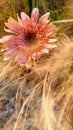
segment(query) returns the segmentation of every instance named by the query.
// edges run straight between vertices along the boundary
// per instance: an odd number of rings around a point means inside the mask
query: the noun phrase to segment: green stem
[[[73,19],[64,19],[66,20],[61,20],[53,21],[51,22],[55,24],[64,23],[68,23],[73,22]]]
[[[4,30],[0,30],[0,34],[4,34],[5,33]]]
[[[30,15],[33,8],[38,7],[38,0],[28,0],[29,8],[29,15]]]
[[[32,0],[32,9],[36,7],[36,0]]]
[[[15,4],[14,0],[10,0],[11,1],[11,5],[14,15],[14,17],[17,21],[17,15],[15,7]]]
[[[28,0],[29,8],[29,15],[31,15],[32,7],[32,0]]]

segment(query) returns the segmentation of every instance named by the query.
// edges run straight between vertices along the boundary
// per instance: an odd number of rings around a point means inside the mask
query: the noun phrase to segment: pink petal
[[[28,58],[28,54],[25,54],[24,52],[20,52],[16,55],[15,60],[16,61],[17,61],[20,66],[23,66],[26,62],[27,64]]]
[[[57,46],[58,45],[46,44],[45,47],[48,48],[56,48]]]
[[[7,50],[7,56],[8,54],[11,58],[12,57],[16,56],[17,52],[17,51],[14,47],[12,50],[11,48],[8,52]]]
[[[46,15],[41,16],[38,23],[41,24],[47,23],[47,21],[49,17],[50,13],[49,12],[45,14]]]
[[[29,16],[25,13],[23,12],[21,12],[21,19],[24,21],[30,20]]]
[[[8,29],[7,30],[4,26],[4,30],[5,32],[14,33],[14,32]]]
[[[32,59],[35,61],[37,61],[39,57],[39,52],[34,52],[32,56]]]
[[[18,22],[11,17],[8,19],[8,22],[5,22],[6,27],[10,29],[11,31],[16,32],[20,32],[21,27]]]
[[[32,67],[32,61],[30,57],[28,58],[30,59],[26,64],[25,62],[25,67],[28,69]]]
[[[16,54],[15,61],[17,61],[17,63],[21,66],[25,63],[22,55],[19,53],[17,56]]]
[[[47,53],[48,55],[49,51],[48,49],[44,49],[40,51],[43,53]]]
[[[39,14],[39,12],[38,8],[34,8],[32,11],[31,16],[31,20],[35,23],[37,23]]]
[[[46,36],[51,36],[49,35],[53,34],[53,32],[49,32]]]
[[[10,60],[13,56],[14,58],[14,56],[10,54],[6,54],[6,55],[3,60],[5,61]]]
[[[7,51],[11,51],[12,49],[16,49],[17,47],[17,42],[14,36],[12,36],[12,37],[8,39],[8,40],[3,43],[3,48],[7,50]]]
[[[48,24],[42,24],[44,25],[40,24],[39,27],[39,32],[40,30],[42,34],[43,32],[44,36],[48,37],[52,36],[55,37],[56,31],[56,30],[55,26],[50,23]]]
[[[2,43],[7,42],[11,37],[12,39],[12,35],[8,35],[6,36],[5,36],[0,39],[0,43]]]
[[[9,56],[5,56],[3,60],[6,61],[11,59],[11,57]]]
[[[4,58],[4,61],[6,61],[16,56],[17,52],[16,49],[10,49],[12,50],[8,50],[7,49],[6,54]]]
[[[52,38],[54,39],[49,39],[48,42],[57,42],[57,39],[56,39]]]
[[[19,25],[23,26],[24,25],[21,18],[18,16],[18,13],[17,16],[18,21]]]

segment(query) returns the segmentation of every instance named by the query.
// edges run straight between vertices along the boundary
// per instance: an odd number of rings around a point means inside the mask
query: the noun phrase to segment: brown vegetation
[[[13,60],[7,62],[3,61],[3,54],[4,53],[0,52],[0,130],[73,130],[73,38],[71,37],[67,37],[67,35],[63,34],[65,27],[66,29],[66,34],[73,34],[72,30],[73,24],[70,25],[69,23],[65,25],[64,24],[59,26],[62,27],[62,30],[58,37],[58,40],[57,45],[59,46],[52,51],[50,51],[49,55],[45,55],[38,61],[34,64],[31,70],[27,70],[23,67],[20,67],[16,65]],[[11,8],[11,4],[9,0],[0,0],[0,20],[1,26],[0,24],[0,29],[3,29],[4,25],[4,23],[9,16],[13,16],[13,11]],[[24,10],[28,13],[28,7],[27,7],[20,2],[20,0],[16,0],[15,3],[16,10],[19,14],[19,12]],[[65,12],[62,14],[63,18],[72,18],[72,10],[69,10],[73,7],[72,6],[68,7],[69,3],[67,3]],[[39,4],[41,14],[42,14],[41,7],[42,5],[42,9],[45,13],[48,9],[46,9],[44,5],[47,7],[47,3],[43,4],[42,0],[41,0],[41,4]],[[72,4],[73,3],[69,0],[71,6]],[[68,10],[68,11],[66,15],[66,10]],[[2,48],[1,45],[0,48]],[[26,4],[27,6],[27,1]],[[53,14],[52,17],[53,19]]]
[[[64,130],[69,130],[73,129],[73,123],[72,125],[73,117],[73,105],[72,107],[73,101],[73,44],[71,40],[66,36],[65,35],[61,35],[61,37],[58,42],[58,47],[52,52],[47,56],[42,57],[32,68],[32,69],[27,71],[24,67],[19,67],[15,65],[13,61],[7,62],[1,62],[0,65],[0,72],[1,70],[0,79],[1,77],[0,84],[0,126],[1,130]]]

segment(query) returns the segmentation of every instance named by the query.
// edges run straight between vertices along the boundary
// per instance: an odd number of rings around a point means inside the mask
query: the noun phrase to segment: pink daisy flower
[[[50,48],[53,48],[57,46],[52,43],[55,42],[56,42],[55,36],[56,32],[56,28],[55,27],[52,23],[48,23],[48,20],[50,13],[46,13],[46,14],[42,16],[38,19],[39,14],[39,10],[36,8],[34,8],[31,14],[31,17],[30,17],[23,12],[21,12],[21,19],[18,15],[18,21],[14,20],[11,16],[8,20],[9,21],[5,23],[6,28],[4,28],[5,31],[11,33],[10,35],[7,35],[3,37],[0,39],[0,43],[3,43],[3,47],[5,51],[5,56],[4,60],[8,60],[14,58],[20,66],[26,65],[25,66],[28,68],[32,66],[33,61],[35,61],[39,59],[44,53],[48,53]]]

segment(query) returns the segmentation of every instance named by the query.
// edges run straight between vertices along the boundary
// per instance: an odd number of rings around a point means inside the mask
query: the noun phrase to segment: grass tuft
[[[15,7],[15,3],[14,0],[10,0],[11,2],[11,6],[13,11],[14,17],[17,21],[17,15]]]

